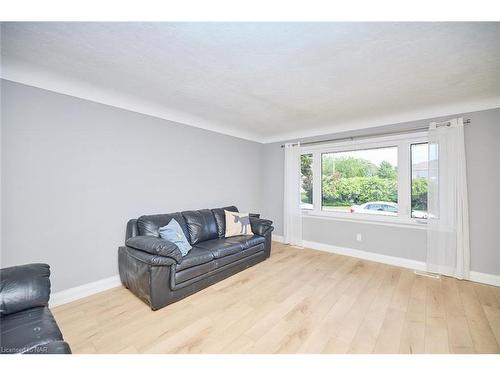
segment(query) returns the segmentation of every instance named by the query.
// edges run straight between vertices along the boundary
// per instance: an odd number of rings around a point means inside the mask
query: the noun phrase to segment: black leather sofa
[[[129,221],[127,225],[125,246],[118,248],[119,272],[122,284],[150,306],[152,310],[156,310],[181,299],[264,260],[270,256],[271,248],[272,221],[260,219],[258,215],[250,215],[250,222],[253,236],[240,236],[225,238],[225,210],[239,212],[235,206],[228,207],[143,216]],[[180,225],[193,248],[184,258],[176,245],[159,237],[159,228],[168,224],[171,219],[175,219]]]
[[[65,342],[56,322],[48,307],[48,303],[50,295],[50,267],[46,264],[29,264],[25,265],[0,269],[0,353],[5,354],[23,353],[28,354],[71,354],[70,346]]]

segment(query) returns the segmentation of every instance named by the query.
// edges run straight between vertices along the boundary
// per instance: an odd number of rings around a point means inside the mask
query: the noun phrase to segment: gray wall
[[[263,145],[67,96],[2,80],[1,187],[2,191],[1,240],[2,250],[0,259],[2,266],[32,262],[46,262],[52,265],[53,290],[57,291],[97,280],[117,274],[116,249],[123,241],[126,220],[141,214],[221,206],[235,203],[244,211],[258,211],[275,221],[276,234],[282,234],[283,190],[283,154],[279,143]],[[500,109],[463,114],[473,122],[465,128],[469,187],[472,270],[500,275],[500,202],[497,198],[500,187]],[[304,236],[306,240],[418,260],[425,260],[425,230],[307,218],[304,222]],[[425,126],[430,119],[361,131],[312,138],[323,139]],[[363,242],[354,240],[357,233],[363,233]]]
[[[33,262],[46,262],[51,265],[53,290],[57,291],[112,276],[117,274],[117,247],[124,242],[126,220],[145,214],[214,207],[235,204],[243,211],[260,211],[262,198],[261,171],[263,145],[84,100],[10,82],[2,81],[2,120],[3,126],[2,149],[2,266]]]
[[[358,131],[333,134],[299,140],[304,141],[338,138],[347,136],[366,135],[382,132],[403,130],[426,126],[432,121],[438,121],[454,117],[471,118],[471,124],[466,126],[465,137],[468,171],[467,175],[468,179],[470,214],[471,270],[493,274],[500,274],[500,201],[497,196],[500,191],[500,108],[439,118],[391,125]],[[418,229],[385,226],[374,224],[364,224],[341,221],[307,218],[303,218],[303,236],[305,240],[412,259],[425,261],[426,249],[426,238],[425,231]],[[283,177],[284,159],[280,143],[264,145],[264,166],[263,215],[274,219],[276,229],[275,234],[282,235],[283,211]],[[356,233],[363,233],[363,242],[356,241]]]

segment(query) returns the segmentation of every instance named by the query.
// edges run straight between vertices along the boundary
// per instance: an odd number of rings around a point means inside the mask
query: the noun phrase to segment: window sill
[[[319,219],[337,221],[352,222],[357,223],[378,225],[396,227],[410,228],[423,230],[427,230],[427,224],[425,220],[421,219],[405,219],[397,217],[386,217],[382,216],[370,217],[371,215],[356,214],[356,217],[353,217],[348,214],[344,215],[341,213],[323,212],[319,212],[307,210],[302,210],[302,217],[304,218]]]

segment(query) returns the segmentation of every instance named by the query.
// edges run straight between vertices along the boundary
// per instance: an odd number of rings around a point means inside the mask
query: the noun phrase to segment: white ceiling
[[[264,142],[372,126],[500,106],[500,23],[2,23],[3,78],[9,79],[182,122],[187,124]]]

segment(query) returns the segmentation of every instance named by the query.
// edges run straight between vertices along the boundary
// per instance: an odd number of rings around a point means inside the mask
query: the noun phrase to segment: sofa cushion
[[[218,236],[217,226],[214,215],[211,210],[203,209],[204,210],[190,211],[186,211],[182,212],[190,237],[188,237],[192,246],[200,242],[209,240],[217,238]]]
[[[214,258],[212,252],[206,249],[202,248],[193,247],[187,255],[183,257],[181,263],[176,266],[176,271],[179,271],[196,266],[212,261]]]
[[[228,255],[233,254],[242,250],[245,248],[245,243],[240,241],[232,241],[232,239],[221,238],[223,239],[216,239],[202,242],[195,245],[196,247],[208,250],[213,254],[214,258],[220,258]]]
[[[233,206],[227,206],[227,207],[212,209],[216,222],[218,231],[218,237],[222,239],[225,235],[226,228],[225,221],[225,213],[224,211],[238,212],[238,211],[237,207]]]
[[[186,256],[191,249],[192,248],[184,233],[182,229],[176,220],[172,219],[167,225],[159,228],[160,237],[173,243],[177,246],[181,253],[183,257]]]
[[[242,245],[245,249],[265,242],[265,238],[261,236],[257,235],[250,236],[240,235],[242,236],[238,236],[230,237],[230,240],[241,243]]]
[[[225,211],[226,227],[225,238],[242,235],[252,235],[254,234],[251,229],[250,218],[248,213],[238,213],[229,211]]]
[[[159,237],[159,228],[165,226],[173,219],[175,219],[181,227],[188,241],[190,240],[189,236],[189,232],[186,225],[184,218],[180,212],[173,213],[164,214],[148,215],[143,215],[137,219],[137,224],[138,234],[142,236],[149,235]]]
[[[182,270],[176,272],[175,277],[175,282],[178,284],[192,279],[196,277],[204,275],[209,272],[215,270],[216,266],[214,261],[202,264]]]
[[[215,264],[216,268],[218,268],[237,261],[239,260],[258,253],[262,253],[264,249],[264,245],[265,244],[261,243],[254,246],[227,256],[221,258],[215,259]]]
[[[62,335],[50,310],[46,307],[38,307],[7,315],[1,316],[1,334],[0,339],[2,350],[5,353],[11,350],[15,353],[25,352],[39,345],[46,344],[50,342],[63,340]]]

